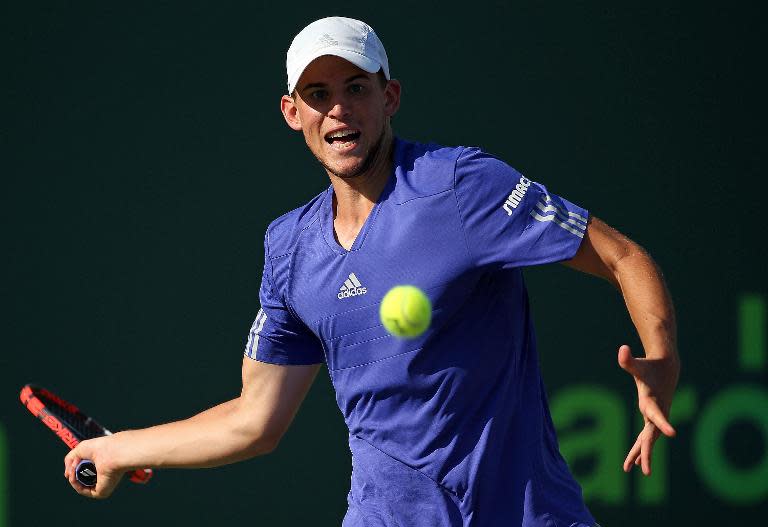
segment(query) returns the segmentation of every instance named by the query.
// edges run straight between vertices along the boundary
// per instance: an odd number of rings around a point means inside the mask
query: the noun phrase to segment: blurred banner
[[[630,445],[626,439],[641,430],[642,419],[633,426],[634,407],[628,409],[622,395],[599,384],[575,384],[558,388],[552,400],[552,413],[558,429],[562,453],[576,473],[588,502],[615,506],[633,503],[645,506],[656,506],[669,503],[676,492],[672,487],[673,463],[684,468],[688,478],[694,478],[712,499],[734,505],[753,505],[764,503],[768,495],[768,391],[764,385],[749,382],[750,374],[765,372],[768,359],[766,300],[761,295],[749,294],[741,297],[737,310],[739,345],[734,365],[723,364],[725,383],[716,393],[703,398],[694,378],[680,384],[671,412],[672,422],[690,431],[682,440],[686,445],[674,452],[683,459],[671,460],[667,441],[660,441],[654,452],[652,476],[644,477],[636,470],[633,488],[629,477],[615,469],[622,463]],[[588,467],[579,469],[587,461]]]
[[[0,423],[0,527],[8,527],[8,501],[9,489],[7,481],[9,477],[8,462],[8,452],[6,434],[4,427]]]
[[[696,5],[479,1],[466,4],[415,2],[349,7],[273,3],[137,2],[5,2],[0,17],[4,59],[1,198],[4,344],[0,357],[0,527],[95,524],[210,525],[237,522],[269,526],[341,525],[351,468],[345,427],[324,369],[279,448],[269,456],[213,470],[160,470],[146,488],[124,483],[109,501],[90,501],[77,496],[62,478],[65,446],[18,404],[18,389],[30,381],[49,387],[115,431],[184,418],[239,394],[242,350],[258,305],[265,230],[270,221],[327,188],[327,176],[279,113],[279,99],[285,89],[284,54],[295,33],[317,17],[340,14],[369,21],[386,46],[394,76],[403,83],[403,104],[393,123],[398,136],[417,141],[479,146],[643,244],[663,269],[677,307],[682,375],[671,415],[679,437],[658,441],[651,478],[621,471],[622,462],[640,428],[634,381],[617,366],[617,349],[627,342],[637,357],[643,352],[620,296],[608,284],[558,265],[526,269],[545,382],[562,449],[597,519],[604,525],[754,525],[768,515],[767,241],[762,210],[766,160],[765,9]]]

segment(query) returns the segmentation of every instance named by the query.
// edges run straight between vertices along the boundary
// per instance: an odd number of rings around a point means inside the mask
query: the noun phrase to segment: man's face
[[[389,132],[389,119],[399,108],[400,86],[396,80],[390,80],[384,87],[378,75],[366,72],[350,62],[335,56],[321,56],[312,62],[302,73],[292,97],[282,96],[281,108],[287,123],[295,130],[303,132],[308,147],[325,168],[334,175],[345,178],[357,176],[369,168],[371,161]]]

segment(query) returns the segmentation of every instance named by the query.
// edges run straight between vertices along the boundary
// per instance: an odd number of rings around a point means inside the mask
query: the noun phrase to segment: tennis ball
[[[389,290],[382,300],[380,307],[380,319],[387,330],[395,336],[403,338],[411,338],[419,336],[428,328],[431,321],[432,309],[430,301],[426,295],[417,287],[409,285],[398,285]]]

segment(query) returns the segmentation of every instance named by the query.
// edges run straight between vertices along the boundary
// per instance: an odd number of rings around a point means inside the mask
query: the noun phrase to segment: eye
[[[328,94],[326,90],[322,89],[318,89],[311,92],[309,95],[310,98],[315,101],[321,101],[326,99]]]
[[[360,94],[364,92],[365,91],[365,87],[363,85],[359,84],[350,84],[348,88],[349,92],[353,94]]]

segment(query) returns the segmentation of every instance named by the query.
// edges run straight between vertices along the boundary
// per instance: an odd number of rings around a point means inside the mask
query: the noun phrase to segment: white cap
[[[347,60],[367,72],[375,73],[382,69],[386,78],[390,79],[388,60],[384,47],[372,28],[362,21],[343,17],[328,17],[313,22],[304,28],[293,40],[287,54],[286,64],[288,93],[292,93],[302,73],[313,60],[324,55],[334,55]]]

